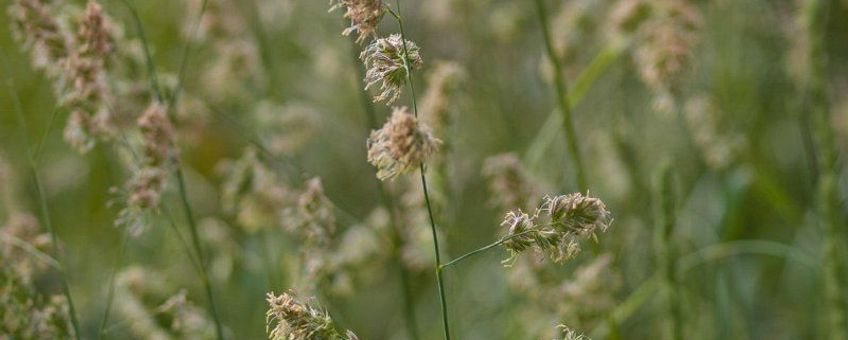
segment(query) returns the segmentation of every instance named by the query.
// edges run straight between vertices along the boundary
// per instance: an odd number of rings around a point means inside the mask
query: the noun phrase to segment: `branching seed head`
[[[365,66],[366,74],[364,81],[367,89],[380,82],[381,92],[373,98],[375,102],[385,101],[389,105],[398,98],[409,76],[410,72],[421,67],[423,63],[418,46],[411,41],[404,41],[399,34],[394,34],[386,38],[376,39],[361,52],[360,57]]]
[[[403,173],[413,170],[425,161],[438,150],[441,141],[433,137],[430,128],[421,122],[410,113],[406,107],[396,107],[388,122],[379,130],[372,131],[367,143],[368,153],[368,161],[378,169],[377,176],[380,180],[392,179]]]

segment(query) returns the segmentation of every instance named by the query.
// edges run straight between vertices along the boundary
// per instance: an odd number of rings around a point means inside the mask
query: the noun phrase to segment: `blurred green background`
[[[548,1],[555,40],[563,46],[566,82],[586,95],[574,106],[574,118],[592,195],[603,199],[616,220],[610,230],[598,236],[599,251],[611,254],[614,280],[600,282],[582,303],[612,299],[601,315],[612,313],[657,272],[653,244],[655,216],[654,174],[662,162],[672,161],[678,216],[673,240],[681,259],[716,244],[745,240],[763,240],[786,245],[779,256],[720,253],[685,272],[680,280],[686,338],[781,339],[824,338],[827,332],[821,265],[825,233],[816,222],[816,168],[801,82],[792,75],[799,3],[784,0],[694,1],[703,18],[684,79],[674,85],[679,110],[657,111],[652,90],[642,82],[634,57],[638,42],[615,51],[590,82],[577,83],[580,76],[613,43],[611,13],[619,1]],[[268,165],[292,186],[320,175],[327,195],[340,212],[339,229],[363,223],[381,202],[374,168],[367,163],[365,142],[371,127],[362,103],[357,46],[339,33],[348,24],[323,1],[263,0],[211,0],[205,17],[234,22],[239,37],[212,30],[192,44],[178,121],[178,142],[193,210],[200,220],[207,255],[226,269],[213,283],[222,321],[234,339],[257,339],[265,337],[266,291],[284,292],[294,284],[299,261],[297,243],[277,224],[254,233],[244,228],[221,204],[222,162],[239,158],[255,138],[275,133],[304,134],[299,144]],[[484,158],[514,151],[544,194],[578,192],[561,131],[540,28],[532,1],[486,0],[401,1],[407,37],[420,46],[425,65],[414,77],[420,100],[437,61],[455,62],[465,73],[450,98],[449,127],[436,132],[450,146],[444,157],[449,195],[437,210],[447,259],[496,241],[504,211],[490,204],[492,194],[481,171]],[[121,201],[109,188],[120,187],[130,175],[117,147],[103,143],[82,156],[61,139],[67,112],[60,110],[52,127],[50,123],[56,104],[49,79],[31,67],[29,55],[12,39],[7,16],[0,16],[3,90],[0,94],[0,155],[16,175],[1,188],[12,193],[0,212],[2,222],[14,211],[38,212],[37,194],[26,161],[27,146],[15,118],[13,93],[18,94],[33,140],[46,136],[39,164],[51,216],[62,244],[71,291],[76,301],[85,339],[95,336],[114,266],[142,265],[161,274],[173,294],[183,287],[199,307],[207,306],[203,290],[174,228],[159,215],[141,236],[129,238],[125,255],[118,256],[125,229],[113,226]],[[558,320],[552,314],[540,319],[533,309],[542,306],[508,284],[511,269],[500,264],[506,253],[498,248],[445,271],[453,334],[460,339],[519,339],[547,337],[559,321],[593,337],[656,338],[664,318],[661,298],[653,291],[623,319],[610,324],[607,316]],[[406,339],[397,274],[385,261],[358,267],[352,294],[319,298],[341,327],[352,329],[363,339]],[[135,1],[162,84],[174,83],[188,38],[186,32],[196,20],[199,1]],[[848,145],[848,1],[832,2],[826,36],[831,114],[840,152]],[[429,268],[413,274],[413,293],[421,339],[434,339],[442,336],[435,280]],[[307,112],[306,124],[280,133],[256,114],[262,104],[273,113],[297,108]],[[225,54],[216,43],[225,39],[252,46],[258,64],[231,62],[223,72],[215,65]],[[123,1],[102,0],[102,6],[129,39],[139,34]],[[595,257],[587,247],[581,257],[564,265],[547,264],[563,284],[576,280],[576,272]],[[164,210],[175,218],[181,237],[188,237],[174,182],[163,199]],[[132,321],[118,311],[111,318],[110,338],[133,338]],[[204,227],[213,218],[226,232],[215,242]],[[397,24],[387,15],[380,27],[381,35],[397,32]],[[842,203],[848,193],[844,171],[837,182]],[[391,108],[375,103],[380,125]],[[409,105],[408,90],[395,105]]]

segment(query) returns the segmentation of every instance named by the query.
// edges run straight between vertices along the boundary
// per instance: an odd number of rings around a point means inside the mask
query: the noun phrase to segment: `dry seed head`
[[[612,221],[610,213],[606,209],[605,205],[599,199],[577,193],[552,197],[546,196],[542,204],[533,215],[528,215],[520,211],[508,213],[501,225],[507,226],[504,245],[510,253],[510,257],[503,262],[510,266],[520,253],[532,247],[541,252],[547,254],[555,263],[562,263],[577,256],[581,250],[579,241],[588,238],[594,238],[597,231],[606,231]]]
[[[376,30],[386,11],[386,4],[381,0],[330,0],[331,7],[329,11],[344,7],[346,11],[344,17],[351,20],[351,25],[341,33],[346,36],[356,32],[358,36],[355,42],[360,43],[370,37],[376,37]]]
[[[553,224],[565,226],[568,231],[575,232],[581,236],[594,235],[597,231],[604,232],[608,229],[612,221],[611,214],[607,210],[605,205],[600,199],[589,196],[583,196],[580,192],[567,195],[563,195],[552,197],[545,197],[542,209],[548,213]]]
[[[581,334],[566,326],[561,324],[556,327],[561,335],[553,340],[591,340],[590,338],[585,336],[586,335]]]
[[[382,91],[374,99],[375,103],[383,101],[387,104],[393,103],[399,96],[411,72],[421,67],[423,63],[418,46],[411,41],[404,41],[399,34],[394,34],[386,38],[376,39],[363,50],[359,57],[365,65],[366,73],[364,81],[367,89],[374,85],[379,83]]]
[[[406,107],[396,107],[389,120],[381,129],[372,131],[367,143],[368,153],[368,161],[378,169],[377,176],[380,180],[392,179],[402,174],[413,170],[423,163],[438,150],[441,141],[433,137],[430,128],[422,123],[410,113]]]
[[[145,165],[156,167],[163,166],[169,159],[175,159],[177,152],[174,146],[174,129],[170,121],[166,115],[166,108],[161,103],[152,103],[137,121],[137,124],[142,135],[142,141],[145,158]]]
[[[338,340],[354,340],[358,338],[350,331],[343,337],[336,329],[328,313],[296,299],[293,292],[283,293],[278,296],[271,292],[265,297],[270,307],[266,314],[266,330],[271,340],[308,340],[315,339]]]
[[[37,69],[44,70],[49,76],[60,76],[63,71],[63,65],[69,54],[73,38],[66,26],[54,12],[56,4],[54,1],[40,0],[17,0],[8,9],[12,24],[12,30],[16,39],[23,43],[25,49],[29,49],[31,53],[33,66]],[[63,88],[60,83],[56,88]]]
[[[645,24],[643,41],[639,45],[635,55],[635,61],[637,65],[642,79],[656,94],[655,106],[662,111],[669,112],[676,110],[673,95],[671,91],[680,80],[688,67],[695,45],[698,40],[698,33],[702,20],[700,12],[697,7],[686,0],[665,0],[655,4],[655,10],[651,19]]]

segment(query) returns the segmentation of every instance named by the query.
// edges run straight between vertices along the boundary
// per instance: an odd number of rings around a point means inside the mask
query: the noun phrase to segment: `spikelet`
[[[341,8],[345,8],[344,18],[351,20],[351,25],[342,32],[345,37],[353,33],[358,33],[356,41],[358,44],[364,41],[369,37],[376,37],[376,29],[386,12],[386,4],[381,0],[330,0],[330,11]]]
[[[423,63],[418,46],[411,41],[404,41],[399,34],[394,34],[386,38],[376,39],[361,52],[360,57],[364,64],[366,71],[364,82],[366,90],[376,84],[380,84],[380,93],[374,97],[374,102],[384,102],[391,105],[400,95],[403,87],[412,71],[420,68]]]
[[[591,340],[591,338],[577,332],[570,328],[562,324],[557,326],[558,332],[561,334],[553,340]]]
[[[377,178],[384,181],[393,179],[404,173],[412,171],[422,164],[437,151],[441,141],[433,137],[430,129],[411,114],[406,107],[396,107],[389,120],[381,129],[372,131],[367,143],[368,153],[368,161],[378,169]]]
[[[508,265],[512,264],[519,254],[530,248],[534,248],[541,252],[546,253],[555,263],[562,263],[575,257],[580,253],[579,240],[590,238],[594,239],[597,232],[605,232],[611,223],[612,219],[603,202],[596,198],[576,193],[570,195],[546,196],[542,204],[533,215],[526,214],[520,210],[507,212],[501,225],[506,227],[504,247],[510,252],[510,257],[503,262]]]
[[[296,299],[293,292],[285,293],[277,296],[272,292],[268,292],[265,300],[269,303],[269,308],[266,314],[266,331],[269,335],[269,339],[276,340],[310,340],[314,339],[331,340],[358,340],[357,336],[349,330],[343,336],[336,328],[328,313]]]
[[[126,183],[127,195],[127,206],[120,212],[115,224],[127,227],[132,234],[137,235],[141,233],[146,223],[144,216],[148,212],[157,210],[164,191],[171,163],[176,161],[178,153],[174,144],[174,132],[173,127],[165,112],[166,108],[161,103],[152,103],[136,122],[141,133],[142,145],[141,166],[134,172],[132,178]]]

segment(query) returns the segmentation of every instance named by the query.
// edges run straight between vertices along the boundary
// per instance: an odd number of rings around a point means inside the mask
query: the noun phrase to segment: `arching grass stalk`
[[[69,287],[67,275],[66,266],[60,255],[59,244],[59,240],[50,218],[48,205],[44,188],[41,181],[34,155],[30,149],[30,138],[26,121],[20,99],[14,85],[11,76],[7,81],[8,90],[13,102],[14,109],[23,138],[25,145],[25,151],[26,155],[36,188],[42,222],[50,235],[53,255],[57,260],[59,274],[63,293],[68,303],[69,312],[73,330],[74,338],[79,340],[81,337],[79,323],[76,313],[75,307]],[[2,61],[6,64],[5,55]]]
[[[677,256],[672,240],[676,217],[675,210],[675,202],[672,172],[669,164],[665,164],[660,167],[657,179],[657,190],[655,203],[657,210],[654,240],[655,252],[658,269],[657,273],[664,299],[662,304],[665,309],[665,338],[677,340],[683,339],[683,321],[678,288],[679,286],[678,268],[676,260]]]
[[[826,51],[827,21],[831,2],[824,0],[808,0],[803,12],[809,40],[807,55],[810,68],[809,80],[805,90],[810,101],[807,113],[812,115],[818,161],[818,218],[826,234],[824,252],[824,282],[829,323],[829,339],[848,339],[848,312],[846,312],[845,282],[842,270],[844,256],[839,253],[844,231],[839,228],[844,226],[838,189],[839,159],[830,113],[830,105],[827,93],[827,82],[828,69]]]
[[[422,162],[419,166],[420,177],[431,229],[435,255],[435,268],[439,294],[441,309],[444,337],[446,340],[450,339],[448,308],[445,294],[444,281],[442,275],[441,259],[440,250],[432,206],[429,195],[428,187],[425,172],[425,166]],[[408,59],[409,54],[406,41],[407,41],[402,18],[399,13],[400,11],[400,0],[396,0],[396,11],[388,9],[397,22],[399,27],[403,49],[403,61],[411,97],[414,116],[418,118],[418,110],[412,73],[412,68]]]
[[[385,189],[382,183],[378,181],[377,186],[381,202],[386,205],[390,216],[389,220],[391,232],[391,240],[393,244],[392,248],[393,252],[392,257],[395,261],[400,277],[403,302],[403,310],[407,332],[410,338],[414,340],[418,340],[418,328],[415,313],[415,305],[412,291],[410,273],[402,261],[400,253],[403,241],[400,234],[400,226],[397,222],[397,209],[391,196]],[[359,90],[360,98],[367,121],[369,129],[379,128],[376,111],[372,101],[366,90]],[[352,62],[357,71],[358,79],[365,79],[365,72],[360,63],[356,48],[351,49]],[[350,38],[353,47],[357,47],[354,38]]]
[[[553,68],[555,89],[556,93],[557,103],[562,116],[562,122],[567,145],[574,166],[575,177],[578,187],[581,192],[586,192],[588,188],[585,169],[582,160],[576,135],[572,114],[572,108],[568,101],[567,87],[563,74],[563,69],[555,51],[553,45],[553,39],[551,35],[549,22],[547,16],[547,12],[544,0],[535,0],[537,10],[537,14],[543,35],[547,56]]]
[[[223,328],[217,310],[214,298],[213,289],[206,268],[205,254],[200,243],[196,222],[189,200],[182,168],[178,165],[175,170],[177,180],[180,199],[190,231],[192,245],[199,261],[199,272],[209,304],[209,310],[215,325],[216,336],[220,340],[224,339]],[[144,49],[148,73],[152,89],[157,100],[162,103],[164,98],[158,83],[156,70],[140,19],[134,6],[129,0],[123,0],[124,4],[128,7],[132,14],[136,28]],[[169,103],[167,112],[173,121],[173,110],[182,88],[190,52],[191,42],[188,41],[184,50],[179,70],[179,76],[174,94]],[[207,0],[203,0],[202,6],[191,35],[196,35],[207,6]]]
[[[456,258],[445,264],[440,266],[440,270],[445,268],[456,264],[474,255],[481,253],[498,246],[511,239],[525,235],[530,233],[535,230],[528,230],[523,232],[507,236],[500,239],[499,240],[481,248],[472,251]]]

